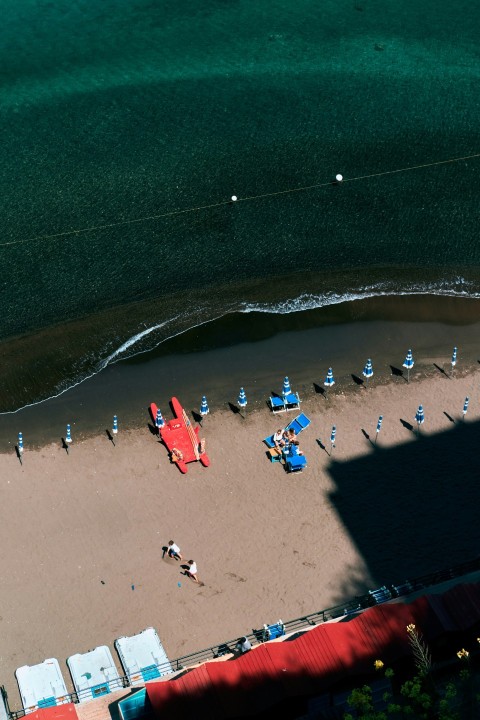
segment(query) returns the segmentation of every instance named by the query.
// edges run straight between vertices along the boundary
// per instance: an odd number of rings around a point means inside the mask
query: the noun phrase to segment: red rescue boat
[[[178,467],[182,473],[187,473],[187,463],[196,461],[200,461],[204,467],[209,467],[210,461],[205,451],[205,441],[198,438],[200,429],[198,426],[194,428],[186,412],[179,402],[177,398],[173,397],[170,402],[174,418],[159,429],[159,435],[165,445],[170,453],[171,459]],[[157,416],[157,405],[151,402],[150,411],[154,424]]]

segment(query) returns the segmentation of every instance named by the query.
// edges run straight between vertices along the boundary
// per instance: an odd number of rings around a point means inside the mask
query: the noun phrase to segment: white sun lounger
[[[123,687],[122,683],[109,648],[105,646],[101,646],[82,654],[76,654],[69,657],[67,661],[79,702],[85,702],[89,701]]]
[[[19,667],[15,672],[22,702],[25,713],[30,713],[40,708],[50,707],[70,702],[68,695],[66,685],[61,672],[58,661],[54,658],[49,658],[36,665]]]
[[[135,635],[117,639],[114,644],[120,658],[121,663],[129,680],[132,685],[138,685],[173,672],[172,667],[155,628],[150,627]]]

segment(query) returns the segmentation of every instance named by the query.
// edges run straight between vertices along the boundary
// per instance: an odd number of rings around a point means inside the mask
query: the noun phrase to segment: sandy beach
[[[477,516],[479,460],[475,452],[480,420],[479,363],[465,361],[451,379],[449,366],[435,352],[416,366],[410,382],[391,372],[373,380],[368,389],[344,377],[326,397],[304,383],[302,409],[313,422],[299,438],[309,466],[302,474],[288,475],[280,464],[269,462],[262,439],[296,414],[272,416],[264,402],[251,403],[245,418],[225,407],[212,412],[202,423],[212,467],[191,464],[185,477],[169,462],[166,450],[149,430],[146,412],[141,428],[120,431],[115,447],[103,430],[84,437],[74,430],[74,441],[68,455],[58,441],[25,450],[22,466],[12,449],[0,455],[2,521],[0,539],[4,552],[0,592],[2,643],[0,662],[0,682],[6,686],[12,708],[20,707],[14,674],[16,667],[56,656],[69,683],[65,658],[105,643],[112,649],[115,638],[155,626],[171,658],[236,637],[267,622],[296,617],[336,604],[383,583],[399,581],[476,557],[480,539]],[[184,558],[197,561],[200,586],[180,574],[180,563],[162,557],[162,548],[170,538],[180,545]],[[425,423],[418,435],[413,417],[421,401],[425,409]],[[331,455],[329,439],[332,424],[337,426],[337,444]],[[380,414],[385,416],[378,442],[374,445],[376,422]],[[463,400],[471,397],[466,422],[462,421]]]

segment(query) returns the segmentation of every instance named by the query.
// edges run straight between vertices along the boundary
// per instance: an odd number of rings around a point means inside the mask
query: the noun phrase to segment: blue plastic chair
[[[307,461],[305,455],[295,455],[291,456],[287,454],[285,458],[286,462],[286,469],[288,473],[295,472],[301,472],[307,465]]]

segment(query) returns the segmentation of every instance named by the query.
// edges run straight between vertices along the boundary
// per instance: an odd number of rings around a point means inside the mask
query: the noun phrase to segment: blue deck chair
[[[287,472],[301,472],[307,465],[307,461],[305,455],[297,455],[291,456],[287,454],[285,457],[285,464]]]
[[[285,400],[281,397],[277,396],[271,396],[269,399],[270,406],[273,413],[285,412],[286,410]]]
[[[286,430],[293,428],[297,436],[302,430],[307,428],[311,424],[311,420],[303,413],[292,420],[285,428]],[[264,439],[264,443],[270,448],[274,448],[273,434]]]
[[[295,418],[287,425],[286,430],[293,429],[297,435],[303,430],[307,428],[311,424],[311,420],[303,413]]]
[[[280,619],[277,623],[269,625],[264,625],[262,633],[262,641],[264,642],[275,639],[284,635],[285,635],[285,627],[282,621]]]
[[[389,600],[392,599],[392,594],[385,585],[375,590],[369,590],[369,594],[372,598],[375,604],[380,604]]]
[[[286,396],[284,398],[285,410],[288,411],[296,409],[299,409],[300,405],[300,399],[298,393],[291,392]]]

